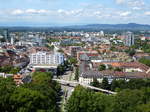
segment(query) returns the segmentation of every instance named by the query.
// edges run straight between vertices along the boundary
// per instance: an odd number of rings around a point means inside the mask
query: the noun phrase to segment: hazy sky
[[[99,23],[106,24],[127,23],[133,23],[150,24],[150,0],[0,0],[0,25],[24,25],[22,26],[29,25],[67,25],[86,24],[90,24]]]

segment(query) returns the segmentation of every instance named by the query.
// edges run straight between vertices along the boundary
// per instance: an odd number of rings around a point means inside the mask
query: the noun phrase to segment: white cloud
[[[135,11],[144,11],[145,9],[149,9],[149,6],[148,8],[145,2],[146,1],[140,0],[129,0],[127,6],[128,4],[128,7]]]
[[[74,16],[72,15],[76,16],[84,13],[85,12],[81,9],[71,10],[66,10],[61,9],[57,10],[56,14],[57,13],[63,16]]]
[[[51,12],[49,10],[39,9],[41,10],[31,9],[22,10],[20,9],[14,9],[16,10],[9,11],[11,15],[15,15],[13,16],[18,15],[28,14],[26,15],[31,14],[38,14],[36,15],[41,14],[47,14]]]
[[[48,13],[49,11],[42,9],[37,12],[39,13]]]
[[[5,17],[10,19],[10,21],[17,21],[15,20],[24,21],[29,21],[36,22],[37,20],[38,24],[40,22],[47,21],[58,22],[59,20],[60,24],[62,22],[68,22],[72,23],[79,22],[98,22],[102,21],[106,22],[109,21],[113,23],[114,22],[122,22],[139,21],[134,17],[139,18],[141,14],[144,10],[141,10],[140,4],[139,6],[137,3],[137,1],[132,7],[131,5],[131,1],[134,1],[132,0],[126,0],[120,1],[118,0],[118,3],[123,3],[120,5],[123,5],[123,8],[113,8],[103,7],[97,8],[96,4],[93,8],[93,6],[89,7],[82,7],[82,9],[73,9],[73,8],[69,10],[68,8],[68,10],[64,8],[56,10],[49,10],[42,8],[44,9],[24,9],[6,10],[0,11],[0,16],[4,18],[4,14],[5,16]],[[146,12],[146,9],[145,12],[141,18],[148,17],[149,14],[150,16],[150,12]],[[130,1],[130,4],[126,4],[129,2]],[[142,9],[144,9],[143,6]],[[147,11],[149,11],[148,8]],[[126,11],[125,9],[126,7]],[[6,20],[5,18],[4,20]],[[99,4],[98,5],[99,7]]]
[[[139,7],[134,7],[131,9],[136,10],[141,10],[143,8]]]
[[[121,11],[120,16],[125,17],[130,15],[132,13],[129,11],[125,11],[127,12],[122,12]]]
[[[118,4],[122,4],[125,3],[125,0],[116,0],[117,5]]]
[[[148,11],[144,13],[146,16],[150,16],[150,11]]]
[[[142,0],[129,0],[128,3],[129,6],[134,7],[143,7],[145,4],[146,3]]]
[[[32,13],[30,14],[36,13],[38,12],[34,9],[28,9],[24,12],[28,13]]]
[[[140,10],[146,7],[145,1],[143,0],[115,0],[117,4],[127,6],[125,7],[130,8],[134,10]]]
[[[17,10],[14,10],[10,13],[13,15],[20,15],[24,13],[24,11],[20,9],[15,9]]]
[[[32,9],[28,9],[24,11],[28,14],[45,14],[49,12],[50,11],[42,9],[40,10]]]
[[[102,14],[101,11],[97,11],[93,13],[96,15],[98,15]]]

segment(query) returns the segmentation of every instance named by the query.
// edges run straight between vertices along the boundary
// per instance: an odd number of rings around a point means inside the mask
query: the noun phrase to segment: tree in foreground
[[[148,110],[147,106],[149,105],[150,97],[150,88],[142,88],[144,89],[136,90],[124,90],[120,92],[116,95],[113,107],[113,111],[112,112],[146,112]],[[144,106],[146,111],[143,111],[145,110],[142,108],[144,108]],[[142,111],[141,109],[143,109]]]
[[[67,112],[109,112],[111,111],[107,108],[109,104],[110,107],[111,105],[112,98],[110,95],[110,97],[101,93],[96,93],[84,88],[81,86],[77,86],[69,99],[66,105],[66,108]]]
[[[56,82],[52,80],[52,74],[50,73],[39,72],[35,72],[32,77],[32,82],[28,84],[25,84],[20,86],[16,86],[12,78],[1,78],[0,76],[0,106],[1,112],[59,112],[59,109],[57,105],[57,98],[59,98],[58,94],[60,90],[60,85]]]
[[[15,89],[16,88],[15,83],[14,83],[12,78],[4,78],[0,77],[0,111],[3,112],[8,112],[6,111],[11,112],[11,110],[12,110],[10,101],[9,101],[11,96],[13,93],[13,92]]]
[[[67,112],[150,112],[150,88],[143,88],[138,90],[136,89],[134,90],[126,89],[119,92],[115,95],[109,95],[98,92],[94,92],[90,90],[86,89],[81,86],[77,86],[69,99],[67,103],[66,108]]]
[[[47,110],[47,108],[46,108],[48,104],[47,104],[46,100],[47,102],[47,97],[40,93],[39,91],[31,90],[27,88],[16,88],[16,89],[12,95],[11,94],[10,100],[12,108],[12,111],[16,112],[15,111],[19,112],[23,111],[28,112],[35,112],[41,110]]]

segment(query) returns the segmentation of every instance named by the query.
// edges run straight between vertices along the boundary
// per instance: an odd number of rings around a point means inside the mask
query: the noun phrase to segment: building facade
[[[38,52],[36,53],[32,53],[30,56],[30,64],[35,65],[48,65],[57,66],[64,63],[64,55],[60,53],[54,53],[42,52]]]
[[[134,39],[135,41],[134,34],[131,32],[126,32],[124,35],[124,43],[126,46],[130,46],[134,45]]]

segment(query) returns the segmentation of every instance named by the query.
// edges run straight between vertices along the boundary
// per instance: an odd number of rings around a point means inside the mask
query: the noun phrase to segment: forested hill
[[[86,29],[101,30],[150,30],[150,25],[138,24],[134,23],[131,23],[127,24],[95,24],[83,25],[69,26],[63,28],[78,29]]]
[[[96,24],[80,25],[64,26],[48,26],[47,24],[46,28],[44,25],[43,27],[41,26],[37,27],[39,26],[33,27],[35,26],[12,26],[6,27],[8,26],[2,27],[0,27],[0,29],[7,29],[11,32],[28,31],[34,31],[32,32],[37,31],[47,32],[54,31],[82,31],[80,30],[85,31],[98,31],[102,30],[109,31],[118,31],[127,30],[134,31],[145,30],[149,31],[150,29],[150,25],[146,24],[145,25],[143,24],[130,23],[128,24]]]

